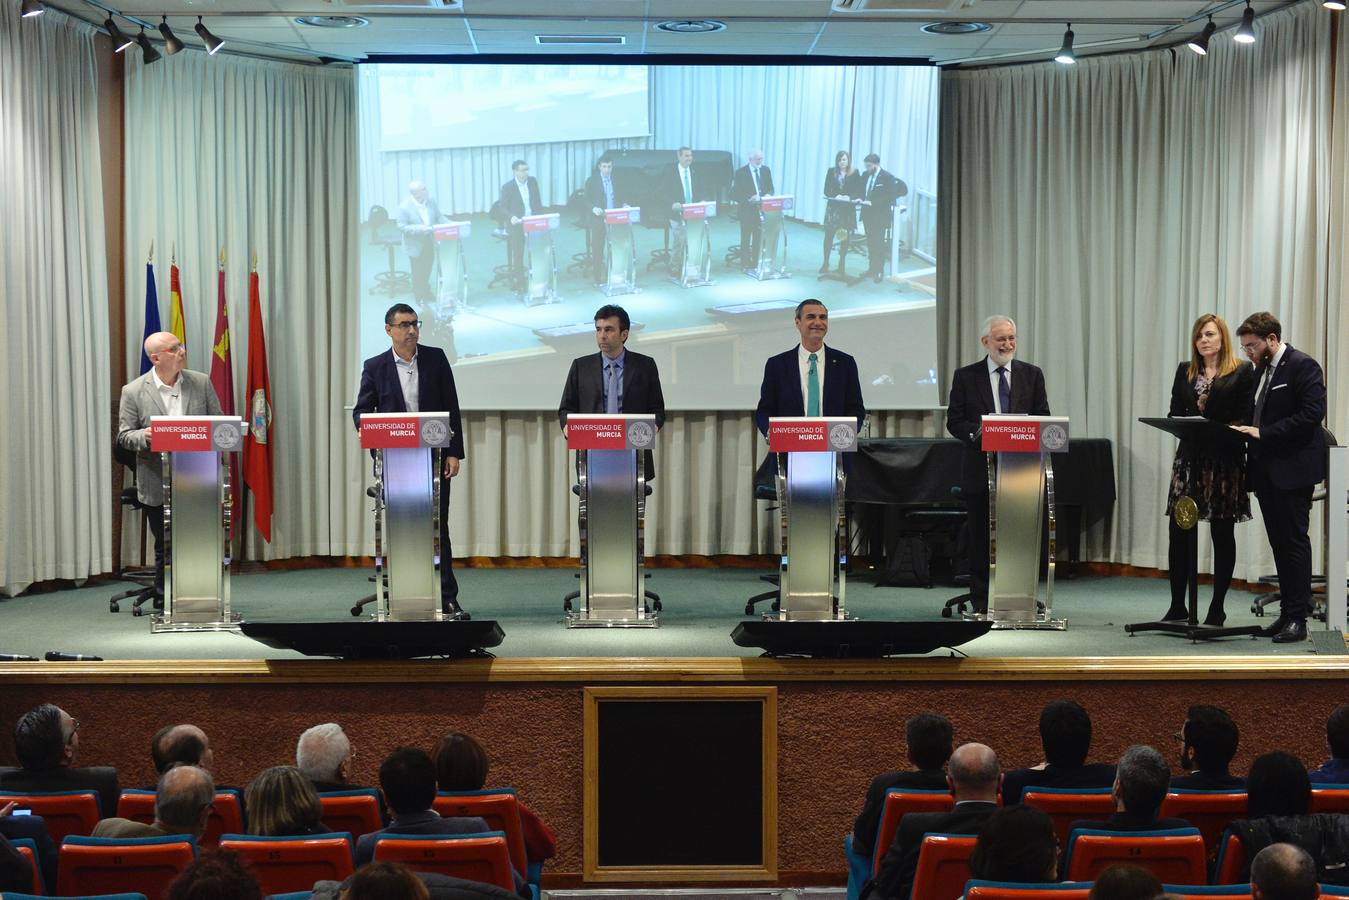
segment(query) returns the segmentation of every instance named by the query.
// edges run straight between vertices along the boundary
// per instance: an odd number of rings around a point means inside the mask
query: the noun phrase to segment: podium
[[[689,288],[710,285],[711,253],[710,234],[708,221],[717,215],[717,203],[712,201],[682,204],[681,216],[684,224],[681,249],[682,263],[673,280],[683,288]]]
[[[151,617],[151,632],[219,631],[236,629],[241,618],[230,610],[230,551],[233,515],[229,466],[222,464],[222,454],[242,450],[244,423],[240,416],[151,416],[150,450],[162,456],[165,578],[164,612]]]
[[[657,627],[660,608],[660,599],[651,593],[652,605],[647,607],[643,568],[643,534],[647,486],[642,453],[655,444],[656,426],[655,415],[571,414],[567,420],[566,436],[568,448],[576,451],[581,565],[581,588],[563,600],[566,627]],[[572,607],[572,598],[579,598],[578,608]]]
[[[779,593],[776,611],[764,617],[784,621],[842,621],[846,619],[844,596],[847,550],[844,500],[845,482],[841,453],[857,450],[857,420],[851,417],[770,417],[768,432],[769,451],[777,455],[777,495],[779,500],[781,547]]]
[[[524,298],[526,305],[533,306],[560,302],[557,290],[557,271],[555,255],[554,233],[560,228],[560,214],[551,213],[523,217],[520,223],[524,233],[528,255],[527,273],[528,277]]]
[[[463,243],[471,234],[471,223],[467,221],[452,221],[434,226],[433,232],[441,273],[437,294],[437,312],[452,314],[459,310],[467,308],[468,284],[467,268]]]
[[[794,208],[794,195],[765,195],[760,199],[761,231],[758,266],[749,273],[758,280],[772,280],[790,277],[786,262],[787,240],[784,213]]]
[[[1141,631],[1157,631],[1183,635],[1193,641],[1233,636],[1259,635],[1262,630],[1259,626],[1214,627],[1201,624],[1198,618],[1198,541],[1197,518],[1189,519],[1173,512],[1173,517],[1184,532],[1184,565],[1187,576],[1188,614],[1186,621],[1159,621],[1125,624],[1125,632],[1131,635]],[[1225,424],[1202,417],[1174,417],[1160,418],[1140,417],[1138,421],[1168,433],[1182,440],[1192,440],[1207,443],[1239,445],[1244,444],[1244,437]]]
[[[381,621],[439,621],[446,618],[441,611],[439,524],[442,454],[453,436],[448,412],[420,413],[362,413],[359,424],[361,448],[375,451],[375,552],[376,620]]]
[[[635,283],[636,269],[636,257],[632,225],[640,223],[640,207],[617,207],[603,210],[605,233],[606,279],[600,290],[608,297],[632,293],[638,290]]]
[[[1066,621],[1054,618],[1052,605],[1056,547],[1056,513],[1052,454],[1068,452],[1069,424],[1068,417],[1007,415],[987,415],[982,418],[982,449],[988,454],[990,561],[988,608],[986,615],[996,629],[1065,629]],[[1044,600],[1039,597],[1039,569],[1046,516],[1048,541],[1048,568]]]

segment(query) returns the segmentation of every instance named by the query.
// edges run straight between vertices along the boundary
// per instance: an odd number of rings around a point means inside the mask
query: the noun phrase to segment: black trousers
[[[1290,619],[1306,621],[1312,610],[1311,587],[1311,546],[1308,534],[1312,489],[1308,487],[1292,490],[1281,490],[1271,486],[1255,490],[1274,557],[1281,598],[1280,615]]]
[[[762,224],[756,208],[755,214],[740,218],[740,256],[742,268],[754,268],[758,265],[762,239]]]
[[[989,496],[986,490],[971,490],[967,488],[963,494],[967,509],[968,543],[968,553],[970,576],[970,595],[975,612],[986,612],[988,602],[990,554]]]
[[[524,257],[525,249],[525,234],[521,225],[508,225],[508,260],[511,272],[516,278],[519,283],[523,284],[525,277]]]
[[[888,255],[887,251],[886,224],[882,221],[868,221],[864,219],[866,230],[865,234],[868,250],[869,263],[866,275],[878,275],[883,274]]]
[[[447,610],[457,605],[459,589],[452,562],[452,548],[449,527],[449,503],[452,480],[441,478],[440,485],[439,524],[441,597],[442,607]]]
[[[433,301],[435,297],[430,284],[430,278],[436,255],[431,251],[424,250],[419,256],[410,256],[411,280],[415,299],[421,303],[427,303]]]
[[[1214,580],[1211,606],[1221,611],[1234,571],[1236,554],[1235,521],[1219,519],[1209,522],[1214,552]],[[1193,562],[1189,561],[1185,543],[1189,536],[1186,530],[1181,528],[1172,516],[1170,520],[1168,558],[1172,607],[1187,607],[1189,569]]]
[[[143,513],[152,535],[154,547],[154,596],[153,603],[155,607],[162,607],[164,602],[165,573],[164,518],[162,506],[144,506]]]
[[[606,282],[608,277],[608,269],[606,263],[606,227],[603,217],[593,217],[589,230],[590,238],[590,250],[593,267],[593,279],[596,284],[602,284]]]

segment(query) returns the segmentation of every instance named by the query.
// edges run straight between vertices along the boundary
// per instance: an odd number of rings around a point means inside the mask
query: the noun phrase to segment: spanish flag
[[[169,330],[173,333],[180,343],[186,344],[186,331],[179,271],[175,262],[171,267],[170,275],[171,285],[171,318]]]

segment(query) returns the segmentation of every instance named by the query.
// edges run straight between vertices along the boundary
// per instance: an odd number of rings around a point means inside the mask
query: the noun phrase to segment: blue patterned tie
[[[616,414],[620,413],[619,382],[619,368],[615,362],[606,363],[607,375],[606,404],[606,414]]]
[[[998,366],[995,371],[999,374],[998,397],[999,399],[1000,413],[1007,414],[1011,412],[1010,387],[1005,366]]]
[[[820,389],[817,370],[817,353],[810,353],[808,359],[809,363],[807,383],[807,404],[806,415],[810,417],[818,417],[820,413]]]

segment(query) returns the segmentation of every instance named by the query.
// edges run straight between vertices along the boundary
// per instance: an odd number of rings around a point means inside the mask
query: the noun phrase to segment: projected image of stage
[[[631,345],[656,359],[670,408],[753,408],[765,359],[796,342],[791,311],[802,298],[817,297],[831,308],[830,342],[856,356],[869,407],[918,408],[936,406],[936,71],[927,67],[818,67],[577,65],[378,65],[361,66],[361,332],[364,357],[387,349],[380,323],[393,302],[410,303],[424,323],[420,340],[450,354],[464,408],[545,409],[557,406],[557,385],[573,357],[594,350],[593,313],[603,303],[620,303],[632,317]]]

